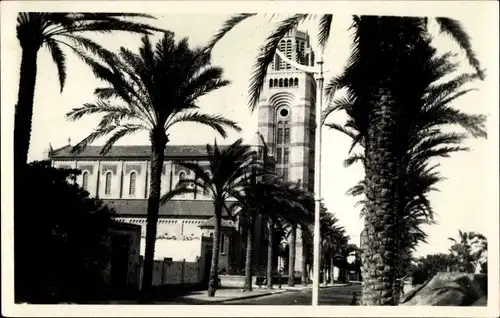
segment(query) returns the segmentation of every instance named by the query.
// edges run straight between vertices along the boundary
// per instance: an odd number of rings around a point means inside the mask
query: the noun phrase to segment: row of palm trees
[[[51,51],[58,68],[62,90],[65,76],[64,55],[58,46],[65,43],[59,37],[74,38],[74,46],[70,47],[91,69],[96,77],[103,81],[103,86],[95,89],[96,101],[74,109],[67,114],[68,120],[77,120],[85,116],[98,114],[102,116],[98,127],[72,149],[77,153],[98,138],[109,137],[100,153],[105,154],[122,137],[143,130],[148,131],[152,148],[150,187],[151,191],[148,201],[145,260],[143,282],[143,290],[148,293],[152,285],[152,270],[159,205],[178,195],[192,190],[180,186],[160,199],[160,181],[169,129],[179,122],[193,122],[203,124],[212,128],[225,138],[227,129],[241,130],[237,124],[221,116],[200,113],[197,102],[200,97],[229,84],[223,75],[223,69],[210,65],[210,52],[202,48],[189,49],[187,37],[176,42],[173,33],[166,31],[155,46],[146,35],[137,54],[123,47],[117,54],[111,53],[93,41],[73,34],[93,30],[98,32],[109,23],[117,30],[121,27],[126,31],[145,33],[158,29],[146,25],[129,22],[119,22],[117,18],[131,18],[137,15],[75,14],[23,14],[19,16],[18,35],[24,52],[33,53],[26,48],[26,37],[33,37],[32,32],[39,32]],[[270,160],[265,146],[263,161],[255,160],[255,152],[239,140],[221,151],[217,145],[207,148],[210,165],[211,175],[205,175],[197,164],[185,163],[186,167],[196,173],[198,179],[187,181],[213,196],[216,220],[213,255],[208,295],[214,296],[216,287],[220,240],[220,222],[224,211],[233,211],[235,206],[227,207],[227,198],[233,198],[240,205],[239,218],[248,230],[247,240],[251,243],[253,226],[257,215],[262,215],[268,222],[270,231],[268,257],[272,260],[272,234],[278,225],[288,224],[293,233],[299,223],[307,224],[308,220],[305,200],[311,202],[311,198],[297,186],[281,184],[268,168]],[[251,244],[247,244],[246,289],[251,289]],[[20,78],[36,76],[36,69],[22,69]],[[27,109],[33,107],[20,101],[17,105]],[[267,269],[268,277],[272,277],[272,262]],[[94,55],[84,53],[83,48],[90,50]],[[27,89],[21,80],[20,91]],[[18,147],[19,153],[26,153],[23,147]],[[110,26],[107,31],[115,30]],[[18,130],[23,127],[16,124]],[[34,90],[34,85],[28,88]]]
[[[366,305],[394,305],[398,302],[394,292],[398,280],[408,267],[412,252],[420,241],[425,241],[426,236],[420,225],[433,222],[433,211],[428,196],[442,178],[432,161],[437,157],[447,157],[454,152],[468,150],[460,145],[466,137],[486,137],[485,126],[485,116],[465,114],[451,106],[453,102],[470,91],[465,85],[476,79],[484,79],[484,73],[472,49],[469,38],[459,21],[447,18],[436,18],[441,33],[451,36],[463,50],[475,73],[456,75],[459,63],[453,62],[453,53],[438,55],[433,47],[428,28],[429,18],[352,16],[353,40],[350,57],[342,74],[331,79],[325,90],[328,106],[323,115],[323,121],[334,111],[344,111],[349,118],[345,124],[328,125],[353,139],[351,150],[355,147],[361,148],[359,153],[353,154],[345,161],[348,166],[359,160],[363,163],[365,178],[349,191],[350,195],[363,195],[361,214],[365,221],[362,250],[363,286],[362,303]],[[255,65],[250,87],[250,108],[255,107],[262,89],[267,69],[273,59],[280,40],[290,31],[312,15],[306,14],[296,14],[281,21],[262,46]],[[319,16],[318,40],[321,50],[325,50],[334,17],[330,14]],[[226,22],[211,42],[213,46],[237,25],[256,14],[240,14],[234,16]],[[449,125],[460,125],[468,134],[447,131]]]
[[[463,85],[477,78],[484,79],[484,73],[471,47],[469,38],[458,21],[446,18],[435,18],[442,32],[451,36],[464,51],[476,73],[459,75],[449,81],[442,78],[456,70],[458,64],[451,62],[452,54],[438,56],[433,48],[427,27],[429,20],[422,18],[354,16],[352,28],[354,33],[351,55],[343,74],[332,79],[326,89],[327,102],[332,105],[327,112],[340,110],[346,112],[349,118],[344,126],[332,126],[353,138],[353,144],[362,147],[361,153],[348,158],[349,162],[362,161],[365,171],[365,179],[353,189],[352,194],[363,194],[362,210],[365,219],[364,242],[362,249],[363,303],[367,305],[394,305],[395,301],[392,290],[404,267],[399,265],[425,236],[418,226],[432,220],[432,209],[427,195],[442,178],[430,163],[430,159],[466,149],[459,146],[467,135],[447,132],[442,127],[457,123],[474,137],[485,137],[484,116],[463,114],[449,104],[468,92]],[[148,292],[152,284],[152,270],[160,194],[160,181],[169,129],[178,122],[197,122],[211,127],[224,137],[227,129],[241,130],[236,123],[221,116],[205,114],[199,111],[198,98],[228,84],[221,69],[210,65],[210,50],[229,31],[253,14],[238,15],[226,22],[207,47],[190,50],[186,38],[175,43],[174,34],[133,20],[138,17],[148,19],[152,17],[139,14],[65,13],[19,13],[17,33],[22,49],[19,94],[15,117],[15,189],[22,185],[23,179],[18,177],[26,163],[30,137],[38,50],[45,45],[49,50],[58,68],[60,83],[63,88],[66,70],[64,47],[80,57],[106,85],[95,90],[96,101],[68,113],[68,118],[75,120],[89,114],[102,114],[102,120],[94,131],[73,149],[78,152],[97,138],[110,136],[101,152],[107,152],[116,141],[125,136],[143,130],[148,131],[152,148],[150,189],[143,288]],[[216,216],[227,210],[223,203],[231,195],[245,207],[243,214],[261,209],[249,198],[265,191],[283,191],[283,187],[271,182],[252,182],[252,177],[261,174],[246,172],[239,178],[225,176],[231,183],[230,189],[219,184],[212,189]],[[267,69],[283,36],[311,15],[298,13],[282,21],[263,46],[255,66],[250,87],[250,107],[255,108],[264,83]],[[146,34],[161,30],[164,35],[154,48],[146,35],[138,54],[122,47],[116,55],[82,35],[86,32],[105,32],[122,31]],[[318,42],[323,50],[326,46],[333,17],[328,14],[320,17]],[[240,172],[254,169],[266,177],[267,167],[259,168],[255,161],[239,161],[231,163]],[[218,258],[213,257],[209,293],[213,296]],[[299,201],[293,211],[311,211]],[[343,87],[347,96],[339,99],[337,94]],[[237,148],[242,159],[250,153]],[[289,230],[294,237],[297,226],[292,224]],[[214,235],[214,248],[218,248],[218,235]],[[244,191],[251,187],[264,187],[254,191]],[[195,182],[207,181],[202,174]],[[268,218],[270,229],[275,219]],[[15,198],[16,207],[23,202]],[[253,218],[243,215],[251,224]],[[303,234],[307,226],[301,225]]]

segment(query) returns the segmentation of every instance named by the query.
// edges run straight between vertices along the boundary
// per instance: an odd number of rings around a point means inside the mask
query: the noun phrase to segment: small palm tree
[[[281,187],[279,183],[271,182],[268,178],[268,182],[250,182],[242,188],[237,195],[238,205],[241,207],[240,212],[240,219],[247,231],[247,244],[245,268],[245,280],[244,291],[252,291],[252,247],[254,227],[256,218],[260,215],[264,220],[271,221],[279,220],[287,217],[286,213],[291,209],[304,209],[299,202],[296,202],[294,197],[289,197],[287,192]],[[268,286],[271,279],[272,281],[272,273],[268,278]],[[268,266],[270,260],[272,263],[272,255],[268,260]],[[272,240],[267,243],[272,245]],[[269,252],[269,244],[268,246],[268,254]]]
[[[454,243],[450,248],[450,254],[458,260],[457,269],[462,272],[474,272],[481,263],[481,255],[487,251],[487,243],[486,238],[482,234],[474,232],[468,232],[459,230],[459,234],[458,239],[452,238],[448,239]]]
[[[169,131],[175,124],[188,122],[201,124],[212,128],[224,137],[226,136],[226,127],[240,131],[239,126],[233,121],[217,115],[211,115],[199,112],[198,98],[229,84],[223,77],[223,69],[210,65],[210,54],[200,49],[189,49],[187,37],[176,43],[172,32],[166,32],[154,47],[147,36],[143,37],[139,55],[122,47],[119,54],[108,56],[103,64],[92,60],[88,61],[97,77],[109,84],[94,91],[98,99],[95,103],[87,103],[82,107],[74,109],[66,115],[72,121],[87,115],[102,114],[102,119],[97,128],[72,149],[77,153],[98,138],[110,135],[100,154],[108,152],[116,141],[125,136],[141,131],[148,131],[151,144],[151,171],[146,234],[146,243],[143,282],[143,290],[147,295],[152,285],[152,275],[161,185],[161,178],[166,146],[169,140]]]
[[[153,19],[150,15],[134,13],[78,13],[20,12],[17,19],[17,35],[22,51],[18,97],[15,113],[14,143],[15,161],[15,166],[21,166],[26,163],[29,149],[37,71],[37,59],[39,50],[45,46],[52,56],[53,60],[57,67],[61,91],[62,92],[66,79],[66,57],[64,48],[80,57],[85,61],[87,60],[87,52],[100,56],[107,56],[109,52],[97,43],[82,35],[86,33],[108,33],[116,31],[120,31],[144,34],[149,34],[153,31],[164,31],[147,24],[133,21],[133,18],[142,18]]]
[[[188,184],[194,184],[195,188],[205,192],[212,198],[214,206],[215,221],[213,240],[213,246],[208,291],[208,297],[214,297],[217,288],[220,239],[221,234],[220,230],[221,222],[223,216],[232,217],[229,213],[233,210],[228,206],[228,200],[234,200],[238,197],[255,175],[253,172],[258,168],[258,164],[255,160],[256,152],[251,147],[242,143],[241,138],[221,150],[215,141],[214,146],[207,145],[207,151],[208,167],[204,168],[199,163],[181,163],[182,166],[194,172],[196,178],[183,180]],[[206,168],[211,173],[206,173]],[[166,202],[162,197],[161,202]]]

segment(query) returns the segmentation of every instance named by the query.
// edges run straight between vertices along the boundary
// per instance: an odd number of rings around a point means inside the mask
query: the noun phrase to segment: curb
[[[250,295],[242,296],[228,299],[215,301],[210,302],[210,304],[224,303],[227,302],[242,300],[257,298],[267,296],[284,293],[288,291],[286,290],[277,290],[279,291]]]

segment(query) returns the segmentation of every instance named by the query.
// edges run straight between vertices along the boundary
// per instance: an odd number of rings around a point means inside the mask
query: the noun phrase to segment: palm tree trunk
[[[397,266],[397,256],[394,250],[396,243],[396,234],[395,227],[391,225],[396,221],[396,210],[394,205],[396,197],[395,188],[397,180],[397,167],[398,159],[395,155],[397,137],[396,124],[396,114],[389,90],[380,88],[375,99],[372,103],[369,116],[368,135],[365,152],[366,158],[365,178],[366,182],[367,211],[365,219],[365,227],[367,238],[363,256],[363,276],[362,301],[363,305],[394,305],[393,288]]]
[[[163,131],[162,131],[151,137],[152,146],[151,161],[150,190],[148,201],[148,206],[146,232],[146,239],[142,287],[145,295],[148,296],[151,290],[153,277],[153,269],[158,217],[161,189],[161,177],[164,159],[164,154],[167,138]]]
[[[307,286],[307,278],[308,280],[307,271],[307,240],[305,232],[308,228],[302,227],[301,235],[302,245],[302,250],[301,271],[301,282],[302,286]]]
[[[39,46],[23,44],[20,72],[19,88],[18,93],[18,101],[15,110],[14,139],[14,157],[15,171],[27,163],[27,160],[29,149],[32,124],[34,97],[37,72],[37,57]]]
[[[330,260],[330,279],[332,286],[334,282],[334,270],[333,257],[331,257]]]
[[[244,291],[252,291],[252,256],[253,248],[252,250],[253,242],[253,222],[249,221],[250,224],[247,230],[247,234],[246,241],[247,239],[246,253],[245,272],[245,276]]]
[[[221,232],[220,232],[222,213],[222,203],[218,202],[221,199],[214,201],[215,209],[215,222],[213,240],[212,258],[210,272],[210,276],[208,290],[208,297],[214,297],[218,284],[218,269],[220,246],[220,240]]]
[[[273,243],[274,237],[274,223],[271,219],[268,222],[268,239],[267,270],[267,288],[272,290],[273,286],[272,280],[273,274],[273,247],[274,241]]]
[[[292,287],[294,284],[295,261],[296,255],[296,233],[297,227],[296,225],[292,225],[290,236],[289,254],[289,258],[288,281],[288,286]]]

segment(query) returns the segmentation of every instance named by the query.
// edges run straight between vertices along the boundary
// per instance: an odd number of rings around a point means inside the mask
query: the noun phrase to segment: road
[[[226,305],[311,305],[312,299],[312,290],[310,289],[299,291],[288,291],[284,293],[238,301],[229,301],[222,303]],[[351,305],[352,297],[353,297],[352,293],[356,292],[359,298],[361,291],[361,285],[348,285],[350,286],[336,287],[328,287],[320,289],[319,298],[319,305]]]

